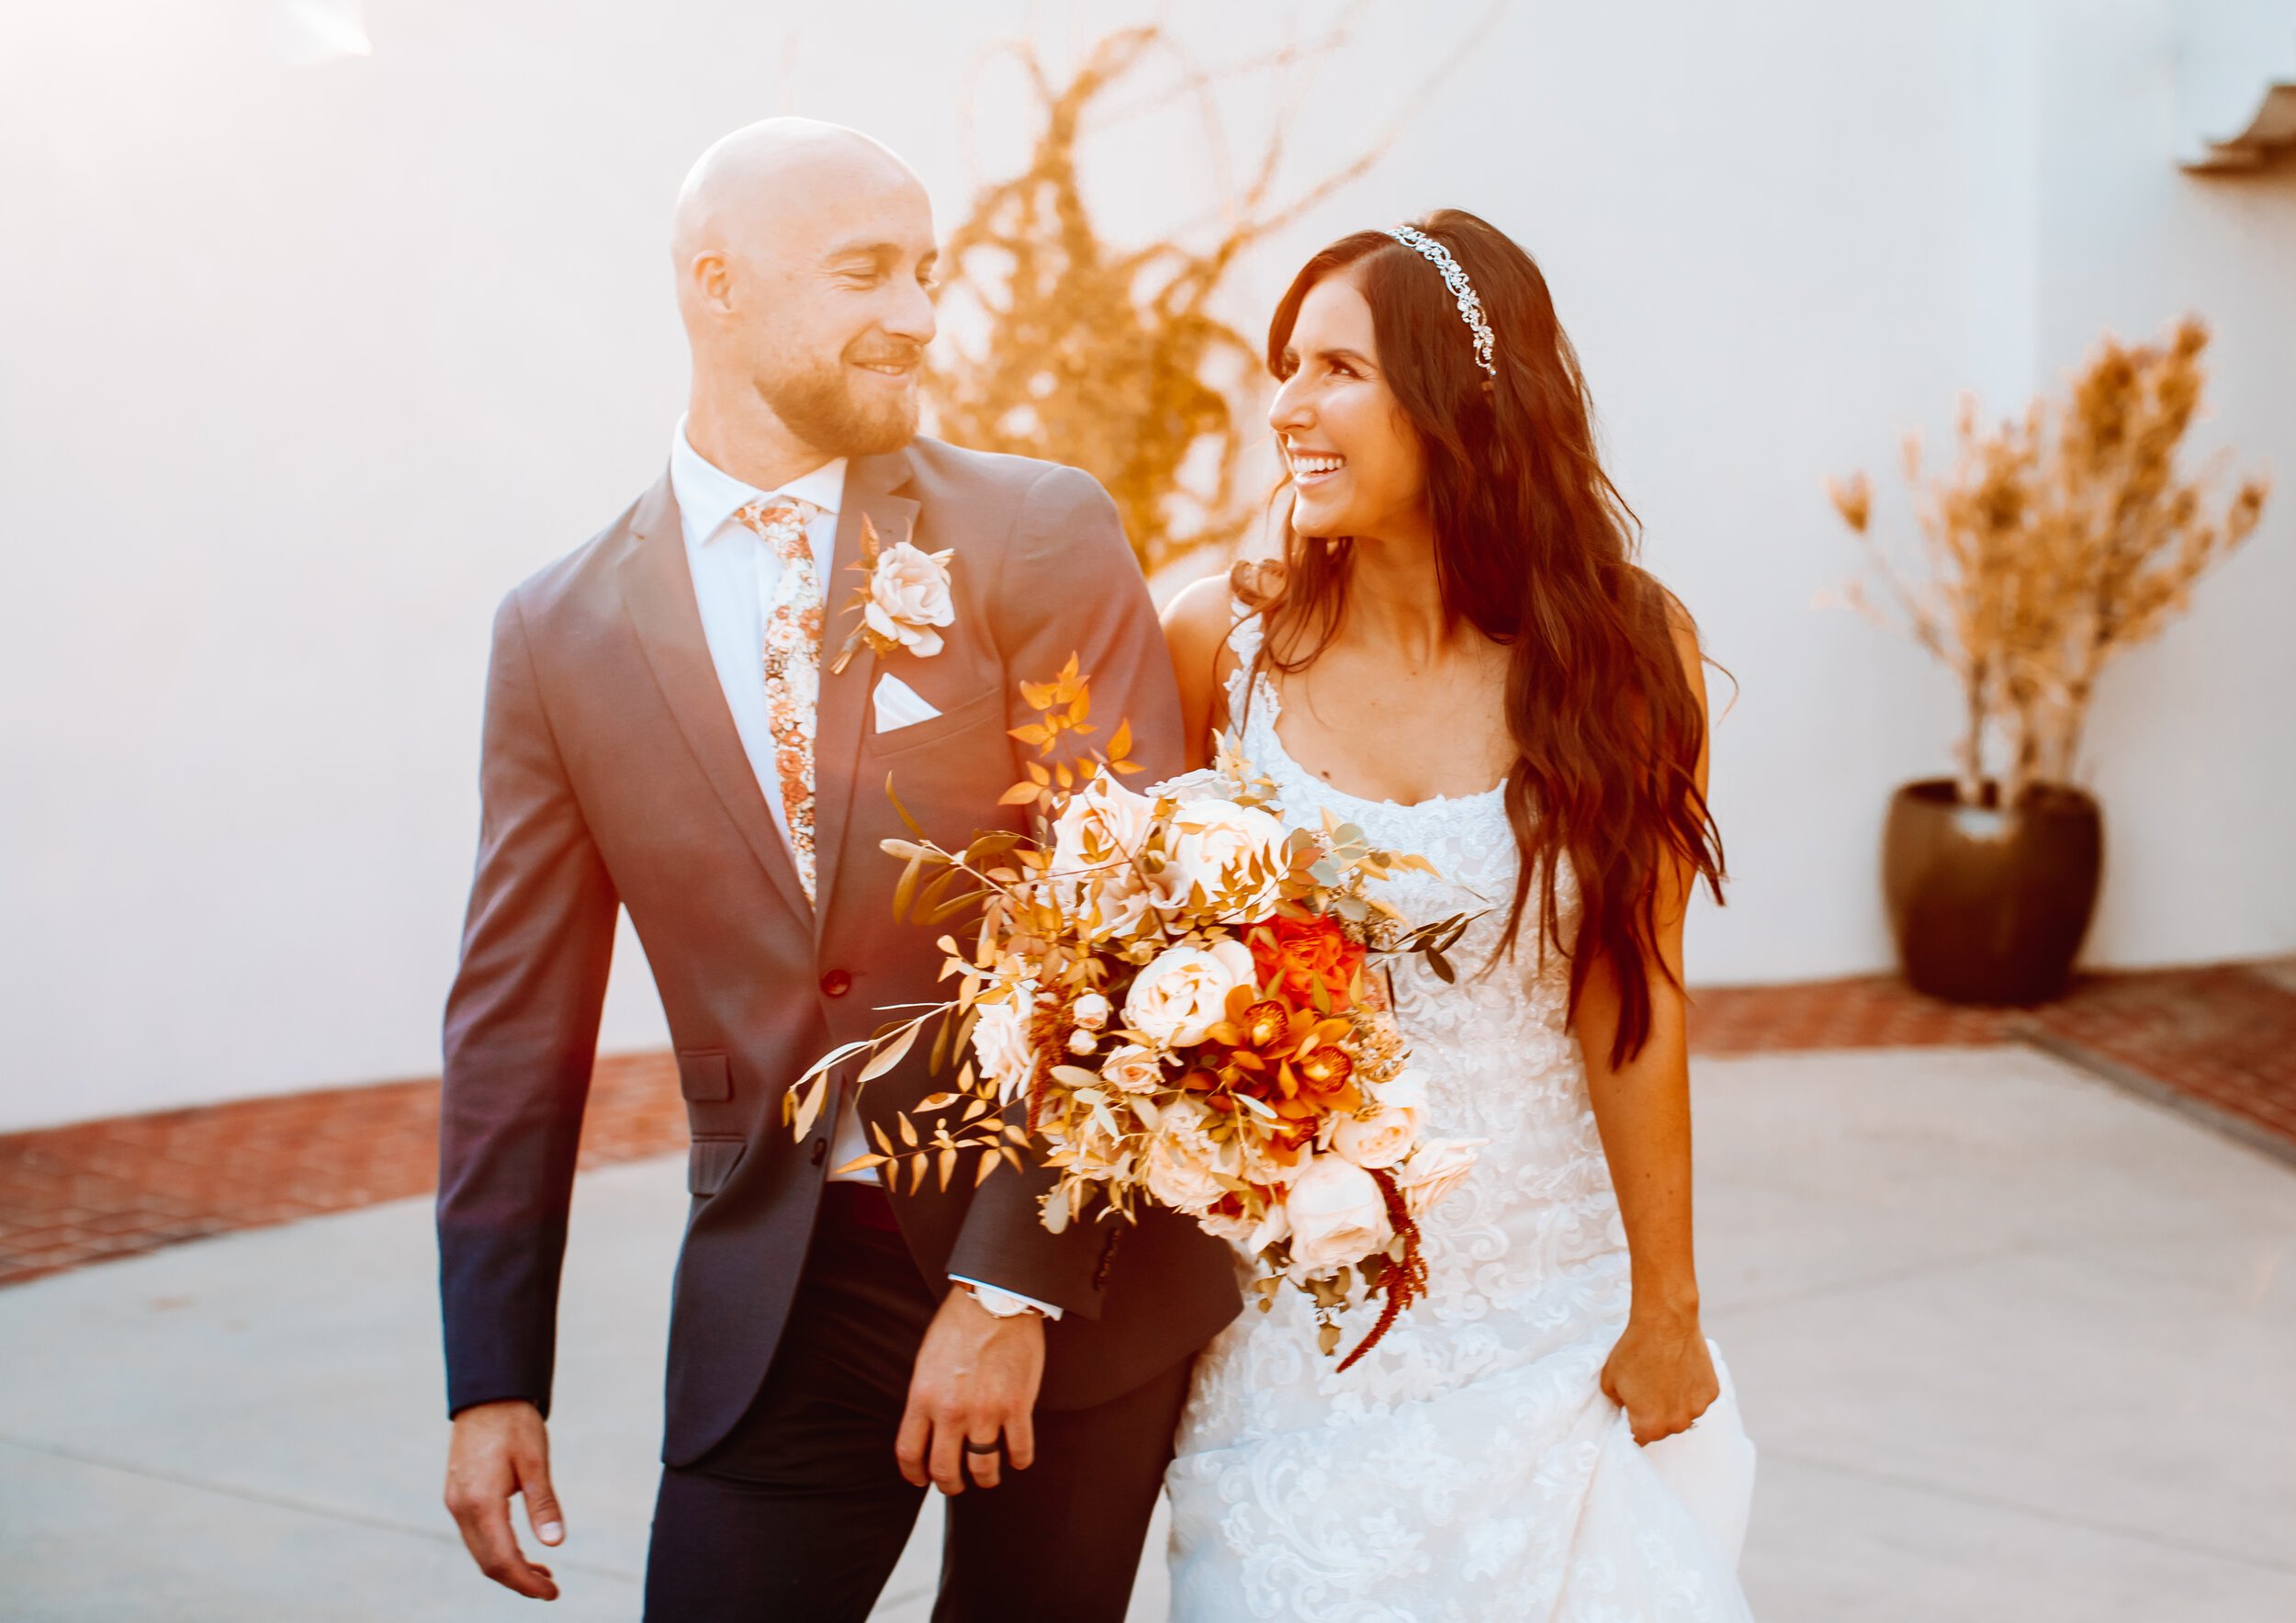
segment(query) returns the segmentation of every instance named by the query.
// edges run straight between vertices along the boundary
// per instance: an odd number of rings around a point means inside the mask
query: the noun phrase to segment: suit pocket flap
[[[692,1140],[689,1155],[689,1193],[695,1196],[714,1195],[723,1189],[746,1152],[746,1142],[738,1137],[710,1137]]]
[[[676,1055],[681,1095],[690,1101],[722,1101],[731,1097],[727,1054],[723,1051],[681,1051]]]

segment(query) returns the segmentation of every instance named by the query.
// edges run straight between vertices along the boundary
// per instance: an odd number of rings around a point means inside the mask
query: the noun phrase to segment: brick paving
[[[2011,1040],[2010,1026],[2020,1011],[1955,1006],[1919,995],[1896,977],[1874,975],[1830,981],[1741,987],[1694,988],[1689,1028],[1694,1054],[1720,1055],[1886,1047],[1986,1046]]]
[[[2108,977],[2081,984],[2062,1002],[2034,1011],[2028,1039],[2116,1077],[2167,1089],[2200,1115],[2229,1118],[2266,1142],[2296,1151],[2296,963],[2258,966],[2223,965]]]
[[[2082,975],[2057,1002],[2030,1009],[1969,1008],[1921,997],[1893,975],[1745,988],[1703,988],[1694,994],[1691,1040],[1694,1052],[1717,1054],[1788,1051],[2031,1043],[2116,1081],[2138,1088],[2265,1146],[2296,1157],[2296,959]]]
[[[0,1137],[0,1285],[195,1238],[429,1193],[434,1189],[439,1083],[428,1079],[315,1091],[106,1120]],[[666,1053],[601,1057],[595,1069],[579,1159],[585,1168],[684,1148],[686,1129],[673,1064]]]
[[[318,1091],[114,1119],[0,1137],[0,1285],[195,1238],[429,1193],[434,1186],[437,1082],[431,1079]],[[1917,995],[1893,976],[1697,991],[1692,1019],[1692,1048],[1700,1054],[2032,1043],[2296,1159],[2296,959],[2279,962],[2083,976],[2060,1002],[2032,1010],[1958,1008]],[[584,1168],[677,1150],[687,1142],[683,1109],[669,1054],[603,1056],[597,1065],[580,1155]]]

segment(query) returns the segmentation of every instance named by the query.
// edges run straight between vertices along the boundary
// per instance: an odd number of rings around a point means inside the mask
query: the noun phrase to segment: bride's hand
[[[1671,1319],[1662,1324],[1632,1316],[1600,1374],[1602,1390],[1626,1411],[1637,1444],[1644,1445],[1687,1429],[1720,1394],[1720,1387],[1698,1319]]]

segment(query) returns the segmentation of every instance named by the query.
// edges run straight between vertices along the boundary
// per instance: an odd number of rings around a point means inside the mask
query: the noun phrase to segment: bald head
[[[850,128],[790,116],[768,119],[735,130],[715,142],[695,162],[681,186],[672,220],[672,252],[681,266],[706,249],[747,245],[770,232],[787,235],[813,216],[855,192],[908,194],[929,209],[923,186],[905,163],[883,144]]]
[[[679,191],[670,235],[679,303],[693,353],[696,397],[689,419],[703,413],[714,396],[720,420],[760,400],[798,439],[831,456],[890,448],[914,434],[921,351],[935,331],[929,290],[936,256],[929,201],[917,175],[892,151],[857,130],[808,119],[783,117],[747,126],[719,140],[698,159]]]

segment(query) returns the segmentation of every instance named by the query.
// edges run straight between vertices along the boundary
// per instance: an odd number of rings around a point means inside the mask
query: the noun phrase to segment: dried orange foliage
[[[1020,682],[1024,701],[1040,715],[1040,721],[1011,730],[1012,738],[1036,748],[1040,760],[1026,763],[1028,777],[1006,792],[999,804],[1041,806],[1049,817],[1056,810],[1059,796],[1091,781],[1103,770],[1130,774],[1146,770],[1129,757],[1133,737],[1129,718],[1122,720],[1106,750],[1083,751],[1074,766],[1068,759],[1057,760],[1049,770],[1041,760],[1053,754],[1063,735],[1080,740],[1098,731],[1090,719],[1089,679],[1080,672],[1078,657],[1073,653],[1058,677],[1050,682]]]
[[[1048,459],[1086,468],[1109,490],[1142,566],[1150,573],[1192,550],[1232,543],[1243,532],[1256,503],[1240,494],[1238,475],[1260,389],[1257,347],[1212,311],[1215,299],[1244,250],[1371,166],[1392,134],[1287,205],[1271,204],[1289,118],[1279,117],[1249,183],[1221,206],[1220,223],[1200,247],[1169,240],[1121,250],[1101,238],[1080,189],[1080,148],[1103,101],[1155,54],[1176,54],[1161,29],[1142,27],[1103,37],[1066,84],[1055,84],[1029,46],[1011,47],[1044,113],[1026,169],[984,188],[946,246],[947,298],[975,302],[987,323],[977,352],[959,352],[928,376],[938,433],[966,446]],[[1246,68],[1290,68],[1337,50],[1345,40],[1345,18],[1317,44]],[[1210,75],[1186,66],[1177,87],[1151,98],[1144,110],[1186,98],[1209,104]]]
[[[1962,800],[2016,805],[2033,784],[2072,783],[2098,675],[2111,657],[2155,636],[2188,604],[2193,585],[2256,529],[2268,488],[2261,478],[2244,478],[2220,508],[2207,495],[2226,460],[2219,456],[2189,478],[2178,469],[2178,448],[2202,401],[2207,327],[2189,315],[2161,344],[2129,346],[2108,335],[2075,378],[2065,403],[2036,400],[2021,421],[1981,430],[1970,398],[1960,402],[1953,467],[1925,479],[1918,436],[1908,436],[1904,462],[1921,538],[1921,576],[1908,572],[1872,525],[1872,489],[1863,472],[1828,486],[1838,513],[1867,543],[1872,561],[1918,643],[1955,671],[1965,693],[1966,722],[1956,755]],[[1844,589],[1851,605],[1888,622],[1857,581]]]

